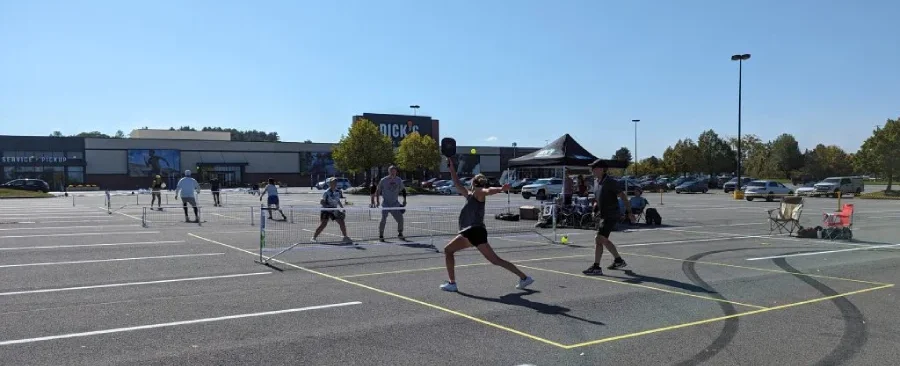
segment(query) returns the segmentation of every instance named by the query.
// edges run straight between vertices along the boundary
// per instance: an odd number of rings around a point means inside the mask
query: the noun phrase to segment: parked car
[[[744,194],[745,199],[748,201],[752,201],[756,198],[763,198],[768,202],[773,201],[775,197],[794,194],[792,190],[781,183],[775,181],[761,180],[755,180],[747,184]]]
[[[701,180],[688,180],[679,185],[675,187],[675,191],[677,194],[684,193],[707,193],[709,189],[707,181]]]
[[[539,179],[532,183],[522,187],[521,194],[524,199],[528,199],[533,196],[541,198],[559,194],[562,192],[563,184],[563,180],[560,178],[542,178],[544,179]]]
[[[520,194],[523,186],[528,185],[533,183],[538,179],[534,178],[525,178],[511,183],[510,192],[516,194]]]
[[[734,191],[737,181],[736,177],[723,184],[723,189],[724,193],[729,193]],[[741,187],[745,186],[756,179],[749,177],[741,177]]]
[[[668,186],[664,180],[658,180],[656,181],[650,180],[641,183],[641,188],[645,191],[653,192],[657,192],[661,190],[665,191],[669,190]]]
[[[800,196],[813,196],[815,193],[815,183],[804,183],[796,188],[795,193],[795,195]]]
[[[333,178],[338,181],[336,186],[338,190],[346,190],[352,187],[352,185],[349,180],[350,179],[344,178]],[[328,180],[317,182],[316,187],[319,190],[324,190],[329,187]]]
[[[0,188],[5,188],[10,189],[30,191],[41,192],[47,193],[50,189],[48,183],[42,180],[34,179],[16,179],[0,185]]]
[[[694,180],[693,178],[687,177],[680,177],[675,179],[668,183],[670,189],[673,189],[682,184],[688,181]]]
[[[435,182],[439,181],[439,178],[431,178],[421,183],[423,189],[424,188],[433,188]]]
[[[839,194],[850,194],[848,193],[861,194],[864,190],[864,180],[860,177],[830,177],[816,184],[815,185],[815,196],[825,195],[826,196],[836,196]]]

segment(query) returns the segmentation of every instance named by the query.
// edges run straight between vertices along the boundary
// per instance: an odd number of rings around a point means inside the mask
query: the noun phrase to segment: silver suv
[[[864,183],[862,177],[830,177],[814,185],[815,190],[813,193],[814,196],[836,196],[839,194],[861,194],[864,190]]]

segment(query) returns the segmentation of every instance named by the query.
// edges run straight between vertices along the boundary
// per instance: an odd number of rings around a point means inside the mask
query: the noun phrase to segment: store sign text
[[[5,156],[0,159],[3,163],[65,163],[68,159],[65,157],[44,157],[46,156],[36,157],[34,156],[24,157]]]

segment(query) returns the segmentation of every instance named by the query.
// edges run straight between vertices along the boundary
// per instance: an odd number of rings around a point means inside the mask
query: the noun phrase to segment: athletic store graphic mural
[[[127,151],[128,165],[128,172],[130,177],[151,177],[157,175],[167,176],[180,173],[180,150],[137,149]]]

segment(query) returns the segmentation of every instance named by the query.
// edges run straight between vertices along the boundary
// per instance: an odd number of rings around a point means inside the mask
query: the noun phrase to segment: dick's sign
[[[396,146],[407,136],[415,132],[424,135],[431,136],[435,141],[439,141],[437,134],[438,121],[430,117],[424,116],[395,115],[366,113],[361,116],[355,116],[354,121],[365,119],[375,124],[381,133],[391,138],[392,142]]]

